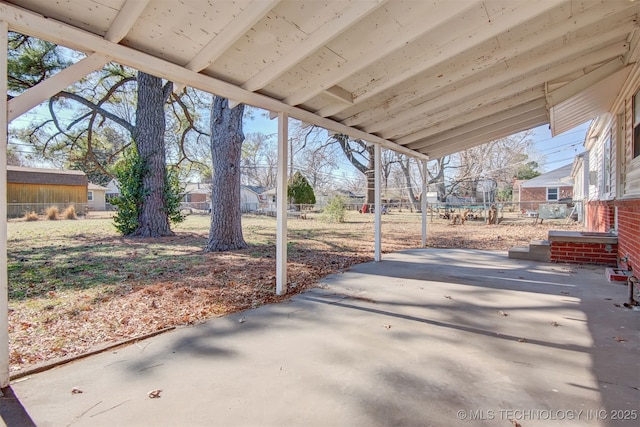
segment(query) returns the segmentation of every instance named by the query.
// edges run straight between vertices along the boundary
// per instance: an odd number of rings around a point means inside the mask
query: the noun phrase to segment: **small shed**
[[[108,190],[108,188],[90,182],[88,183],[87,200],[88,208],[93,211],[103,211],[107,210],[106,203],[106,193]]]
[[[18,217],[32,211],[41,213],[51,206],[57,206],[59,210],[64,210],[68,205],[73,205],[78,213],[84,213],[87,205],[87,192],[88,180],[85,172],[74,170],[68,170],[33,168],[17,166],[7,166],[7,213],[9,217]]]
[[[265,190],[263,187],[257,186],[245,185],[241,185],[241,212],[245,213],[250,212],[255,212],[261,207],[260,204],[267,199],[266,198],[261,196]]]

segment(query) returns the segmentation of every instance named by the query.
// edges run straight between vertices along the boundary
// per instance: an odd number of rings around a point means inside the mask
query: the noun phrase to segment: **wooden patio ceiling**
[[[640,1],[624,0],[585,1],[569,0],[228,0],[0,0],[0,18],[13,30],[85,52],[95,68],[110,60],[174,81],[292,117],[421,158],[436,158],[546,123],[555,131],[591,119],[605,99],[590,100],[590,109],[574,108],[593,86],[619,77],[638,58],[638,17]]]

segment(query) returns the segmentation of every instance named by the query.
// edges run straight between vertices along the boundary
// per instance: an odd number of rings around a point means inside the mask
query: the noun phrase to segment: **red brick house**
[[[618,266],[628,269],[640,270],[640,66],[636,63],[628,66],[599,84],[599,90],[586,91],[580,100],[583,104],[600,107],[604,105],[608,108],[592,121],[585,139],[585,153],[577,158],[573,169],[577,185],[576,190],[585,201],[585,227],[592,232],[610,232],[618,237]]]
[[[569,164],[541,175],[532,179],[520,182],[518,191],[519,197],[520,209],[527,211],[538,211],[541,204],[552,204],[571,201],[573,197],[573,178],[571,174],[573,164]]]

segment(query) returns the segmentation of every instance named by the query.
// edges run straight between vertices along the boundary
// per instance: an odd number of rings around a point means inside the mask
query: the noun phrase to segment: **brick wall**
[[[539,204],[556,203],[552,201],[547,203],[547,191],[546,187],[520,187],[520,205],[521,209],[530,210],[538,210]],[[573,187],[559,187],[559,199],[563,199],[572,198],[573,194]]]
[[[619,249],[619,257],[623,258],[626,257],[628,258],[627,262],[620,262],[620,268],[628,268],[630,265],[636,273],[640,271],[640,199],[629,200],[617,201],[614,203],[618,210],[618,227]]]
[[[571,242],[554,242],[552,241],[550,245],[551,255],[551,262],[562,263],[591,264],[611,266],[617,266],[617,257],[618,253],[616,244],[585,243]]]
[[[586,226],[589,231],[598,232],[608,232],[614,227],[614,212],[612,202],[606,201],[591,201],[587,203],[586,214]]]

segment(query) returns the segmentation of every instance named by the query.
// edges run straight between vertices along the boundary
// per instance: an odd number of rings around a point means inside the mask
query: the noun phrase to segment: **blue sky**
[[[532,159],[539,155],[541,159],[540,163],[540,172],[548,172],[568,164],[572,163],[575,156],[583,151],[583,144],[586,132],[590,123],[588,122],[573,129],[555,137],[551,137],[551,132],[548,125],[544,125],[533,129],[533,136],[535,153],[532,153]],[[253,132],[261,132],[267,134],[273,134],[277,133],[277,120],[271,120],[267,118],[256,115],[253,119],[245,122],[244,129],[246,133]]]
[[[535,150],[543,159],[540,163],[540,170],[543,172],[548,172],[573,162],[575,155],[581,153],[584,149],[583,144],[586,132],[590,123],[588,122],[571,130],[552,138],[548,124],[533,129],[533,135]]]

